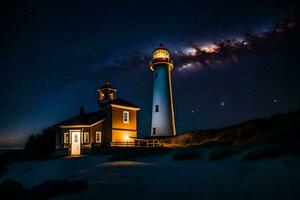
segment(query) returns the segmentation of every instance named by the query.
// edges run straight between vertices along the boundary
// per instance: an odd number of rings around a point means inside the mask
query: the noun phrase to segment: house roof
[[[106,115],[104,111],[103,110],[99,110],[101,111],[98,111],[90,113],[85,113],[81,114],[69,119],[59,123],[58,126],[71,126],[75,125],[79,126],[81,125],[85,126],[89,126],[94,124],[106,118]],[[118,98],[117,99],[109,101],[106,104],[106,106],[111,104],[116,105],[134,108],[140,108],[125,100]]]
[[[135,108],[140,108],[132,103],[120,98],[116,98],[116,99],[110,101],[107,103],[111,104],[123,106]]]
[[[80,125],[91,125],[95,123],[105,119],[106,115],[103,111],[97,111],[95,112],[90,113],[86,113],[79,115],[78,115],[74,117],[64,121],[58,124],[60,126]]]

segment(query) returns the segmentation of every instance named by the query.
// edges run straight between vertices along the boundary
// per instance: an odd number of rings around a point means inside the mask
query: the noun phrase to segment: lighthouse
[[[172,89],[171,73],[174,67],[173,62],[170,58],[169,51],[161,44],[159,48],[158,48],[153,51],[152,59],[150,63],[150,68],[153,72],[153,96],[152,113],[151,132],[151,136],[155,137],[158,136],[175,136],[176,134],[174,112]]]

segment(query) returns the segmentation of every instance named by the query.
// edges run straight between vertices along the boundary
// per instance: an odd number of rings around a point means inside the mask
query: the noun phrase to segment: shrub
[[[226,148],[221,148],[223,149],[219,149],[214,151],[210,153],[209,159],[212,160],[218,160],[225,159],[232,156],[234,153],[234,151],[230,149]]]
[[[284,154],[283,150],[279,149],[281,148],[276,147],[270,148],[271,147],[267,148],[256,150],[251,151],[246,154],[243,158],[243,160],[248,161],[252,161],[266,159],[280,156]]]
[[[175,152],[173,155],[173,160],[190,160],[197,159],[201,157],[201,154],[200,153],[196,151],[186,150],[180,150],[182,151]]]
[[[55,132],[54,128],[48,128],[43,130],[42,134],[30,135],[25,145],[25,158],[28,159],[44,159],[49,157],[54,153],[55,149]]]

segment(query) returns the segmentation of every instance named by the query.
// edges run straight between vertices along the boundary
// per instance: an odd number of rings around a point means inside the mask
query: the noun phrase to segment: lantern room
[[[154,49],[153,55],[153,59],[160,59],[158,58],[163,59],[169,59],[170,57],[169,58],[169,54],[168,50],[160,48],[155,50]]]
[[[156,49],[153,51],[153,55],[152,59],[150,63],[150,68],[153,72],[154,71],[155,65],[162,64],[167,64],[167,67],[168,65],[171,71],[173,68],[173,62],[170,58],[169,52],[168,49],[165,48],[163,44],[160,44],[160,47]]]
[[[98,99],[99,103],[100,103],[116,99],[116,93],[117,89],[116,89],[111,85],[109,81],[105,81],[105,85],[98,89]]]

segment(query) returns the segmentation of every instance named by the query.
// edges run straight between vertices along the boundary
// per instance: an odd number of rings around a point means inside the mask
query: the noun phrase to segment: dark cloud
[[[183,48],[176,50],[172,49],[172,51],[171,56],[176,65],[175,70],[179,71],[188,68],[210,69],[225,63],[237,62],[242,57],[258,54],[266,54],[280,48],[282,44],[287,44],[297,42],[300,28],[300,23],[299,18],[289,18],[278,21],[269,31],[260,31],[248,33],[244,33],[242,37],[227,39],[222,38],[215,41],[208,41],[210,43],[202,46],[213,45],[213,46],[209,51],[201,48],[201,46],[194,44],[190,45],[190,47],[193,51],[192,53],[184,52]],[[112,65],[103,65],[96,73],[94,72],[79,75],[66,80],[72,82],[76,80],[87,79],[97,76],[98,77],[103,77],[103,79],[111,79],[116,74],[127,73],[131,73],[137,70],[145,70],[146,67],[152,56],[150,56],[138,51],[133,51],[122,58]]]
[[[189,64],[197,66],[204,69],[210,68],[220,64],[224,62],[235,62],[239,60],[241,56],[246,56],[252,54],[265,54],[277,48],[280,48],[280,44],[284,43],[297,42],[298,38],[300,22],[298,17],[297,19],[286,19],[282,20],[277,24],[271,30],[267,32],[263,31],[259,32],[247,33],[241,38],[237,39],[221,39],[210,43],[213,44],[213,49],[210,49],[211,51],[204,50],[196,45],[191,45],[191,47],[194,51],[192,55],[188,53],[180,52],[172,56],[177,65],[179,66],[179,70],[182,69]]]

